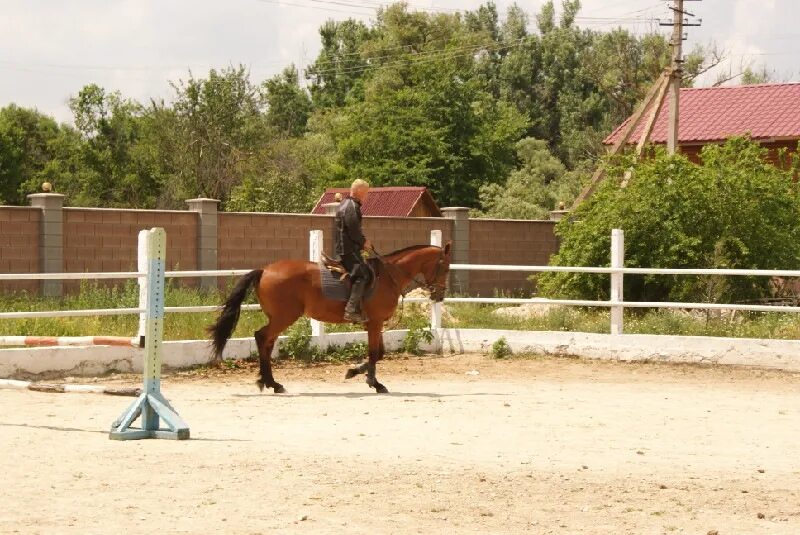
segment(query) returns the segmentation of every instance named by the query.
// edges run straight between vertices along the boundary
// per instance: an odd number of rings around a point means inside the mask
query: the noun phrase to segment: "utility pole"
[[[682,66],[683,62],[682,49],[682,43],[685,38],[683,31],[684,26],[699,26],[703,19],[696,23],[689,23],[688,19],[684,19],[684,15],[695,16],[684,10],[684,1],[702,1],[700,0],[672,0],[674,5],[669,7],[673,12],[673,23],[659,23],[663,26],[673,26],[673,31],[671,40],[672,52],[672,59],[670,81],[669,117],[667,143],[668,154],[675,154],[678,149],[679,126],[680,90],[682,79]]]

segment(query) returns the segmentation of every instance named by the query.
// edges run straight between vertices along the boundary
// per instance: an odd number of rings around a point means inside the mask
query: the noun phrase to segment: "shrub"
[[[499,359],[503,359],[511,357],[513,353],[505,338],[506,337],[501,337],[493,343],[492,348],[492,354],[493,358]]]
[[[623,158],[609,169],[608,178],[595,196],[577,209],[570,219],[562,220],[556,228],[561,240],[560,252],[552,258],[553,265],[608,266],[611,230],[618,227],[625,231],[625,264],[636,267],[777,269],[794,267],[800,258],[800,205],[797,186],[792,180],[792,173],[773,166],[765,160],[765,150],[747,138],[732,138],[723,145],[707,145],[702,152],[703,166],[695,165],[681,155],[669,156],[659,150],[654,157],[635,164],[633,176],[626,189],[620,188],[620,182],[631,161]],[[769,280],[764,277],[631,276],[625,276],[626,298],[632,300],[699,300],[732,302],[769,296]],[[609,276],[566,273],[544,273],[537,278],[539,291],[549,296],[589,299],[608,299]]]

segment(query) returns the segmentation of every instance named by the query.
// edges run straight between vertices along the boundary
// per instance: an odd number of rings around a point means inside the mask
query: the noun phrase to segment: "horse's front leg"
[[[383,356],[384,350],[382,336],[382,324],[368,326],[368,338],[369,358],[366,367],[367,376],[366,381],[369,386],[375,389],[377,393],[388,393],[388,389],[376,380],[376,364]]]

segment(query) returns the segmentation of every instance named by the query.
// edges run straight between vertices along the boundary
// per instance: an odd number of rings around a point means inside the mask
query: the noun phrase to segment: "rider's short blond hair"
[[[352,182],[352,183],[350,188],[351,192],[358,191],[356,190],[363,189],[368,189],[370,186],[368,182],[362,179],[357,179]]]

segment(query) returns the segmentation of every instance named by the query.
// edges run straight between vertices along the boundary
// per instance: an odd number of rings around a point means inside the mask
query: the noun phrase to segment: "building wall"
[[[35,273],[40,271],[40,237],[41,211],[35,208],[25,207],[14,207],[0,206],[0,273]],[[7,291],[26,291],[35,292],[39,290],[39,281],[21,281],[17,282],[0,282],[0,290]]]

